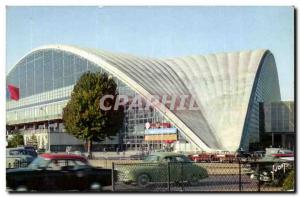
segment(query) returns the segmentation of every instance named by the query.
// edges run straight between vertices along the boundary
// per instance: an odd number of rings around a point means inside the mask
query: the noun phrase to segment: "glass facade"
[[[294,102],[288,101],[284,101],[286,102],[280,102],[264,103],[264,107],[265,127],[265,132],[271,132],[286,133],[291,132],[289,133],[294,133]]]
[[[248,108],[248,113],[245,122],[245,124],[241,144],[243,149],[247,150],[250,142],[251,143],[259,142],[260,131],[259,124],[260,119],[259,114],[259,103],[265,102],[280,101],[281,99],[280,92],[278,88],[279,86],[278,78],[274,78],[271,76],[277,76],[277,72],[275,63],[273,55],[269,54],[262,60],[261,64],[262,64],[258,73],[257,79],[253,82],[257,84],[253,86],[252,94],[250,98],[250,102]]]

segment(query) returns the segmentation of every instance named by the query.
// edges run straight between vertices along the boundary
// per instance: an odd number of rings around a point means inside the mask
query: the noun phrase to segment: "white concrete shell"
[[[254,112],[251,108],[252,103],[265,101],[280,100],[280,93],[277,72],[274,57],[268,50],[260,50],[229,53],[222,53],[203,56],[199,55],[179,58],[165,59],[151,59],[122,54],[118,54],[95,50],[63,45],[48,45],[36,49],[31,52],[42,50],[62,50],[82,57],[102,67],[127,85],[147,100],[151,99],[153,95],[191,95],[196,101],[201,110],[189,110],[179,111],[171,110],[158,106],[153,106],[158,110],[168,117],[187,138],[201,149],[206,151],[217,150],[229,150],[234,151],[243,145],[240,142],[247,143],[252,132],[248,123],[252,121]],[[260,77],[263,69],[267,76]],[[258,91],[260,96],[255,98]],[[259,89],[256,85],[260,85]]]

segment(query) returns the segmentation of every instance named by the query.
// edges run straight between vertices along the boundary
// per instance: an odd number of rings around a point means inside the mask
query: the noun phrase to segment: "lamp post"
[[[137,153],[137,130],[135,126],[135,150]]]
[[[48,121],[48,125],[47,129],[48,137],[48,151],[51,152],[51,146],[50,142],[52,142],[50,140],[51,136],[49,124],[49,119]]]

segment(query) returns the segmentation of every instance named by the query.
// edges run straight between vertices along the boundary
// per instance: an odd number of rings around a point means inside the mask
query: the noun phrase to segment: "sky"
[[[221,52],[230,52],[259,49],[269,49],[274,55],[278,71],[282,100],[294,100],[294,7],[282,7],[278,6],[266,7],[207,7],[203,6],[195,7],[157,7],[153,6],[143,7],[91,7],[87,6],[81,7],[40,7],[36,6],[16,7],[7,6],[6,12],[6,73],[25,55],[34,48],[49,44],[68,44],[91,48],[97,48],[113,52],[121,52],[140,56],[161,58],[191,55],[202,55]]]

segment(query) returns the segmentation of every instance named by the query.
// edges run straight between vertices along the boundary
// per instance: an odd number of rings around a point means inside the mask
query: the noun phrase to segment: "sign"
[[[177,129],[175,128],[160,128],[158,129],[149,129],[145,130],[145,135],[149,135],[164,134],[177,134]]]
[[[156,122],[158,123],[152,123],[150,124],[150,128],[171,128],[172,127],[171,123],[162,123]]]
[[[171,141],[173,142],[177,140],[177,134],[169,134],[167,135],[145,135],[145,141],[156,141],[171,142]]]
[[[164,143],[170,144],[176,141],[177,140],[163,140]]]

